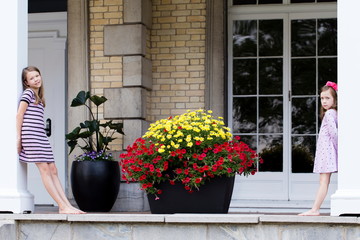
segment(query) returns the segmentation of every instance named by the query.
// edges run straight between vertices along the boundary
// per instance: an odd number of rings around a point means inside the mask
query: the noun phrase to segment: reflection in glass
[[[319,85],[320,87],[325,85],[327,81],[337,82],[337,58],[319,58],[318,61],[318,75]]]
[[[257,140],[256,136],[250,135],[241,135],[240,137],[240,141],[242,141],[248,145],[249,147],[255,151],[257,151]]]
[[[291,3],[308,3],[315,2],[315,0],[291,0]]]
[[[244,59],[240,60],[234,60],[233,63],[233,94],[236,95],[243,95],[256,94],[257,90],[257,66],[256,59]]]
[[[255,20],[236,20],[238,21],[233,21],[233,56],[236,57],[241,57],[256,56],[257,54],[257,21]]]
[[[261,97],[259,100],[259,132],[262,133],[282,133],[283,131],[283,101],[282,97]]]
[[[252,4],[256,4],[256,0],[233,0],[233,5],[239,5]]]
[[[259,62],[259,93],[262,94],[282,94],[283,89],[282,85],[283,81],[283,59],[281,58],[267,58],[265,59],[260,59]]]
[[[233,132],[236,133],[256,133],[256,127],[257,123],[256,119],[257,111],[257,99],[254,97],[250,97],[252,98],[246,97],[248,98],[234,98],[233,101]]]
[[[317,115],[316,104],[316,98],[314,97],[311,97],[307,98],[293,98],[292,101],[292,134],[316,134],[316,119]]]
[[[264,172],[270,172],[268,171],[275,172],[282,172],[283,170],[283,137],[281,136],[270,135],[266,135],[264,136],[259,136],[259,153],[260,157],[265,161],[263,163],[259,165],[259,171]]]
[[[259,0],[258,3],[261,4],[281,4],[283,0]]]
[[[316,62],[315,58],[310,58],[312,59],[307,58],[309,59],[292,59],[291,65],[292,93],[294,95],[313,95],[317,93],[316,84]]]
[[[319,19],[318,22],[318,55],[321,56],[337,55],[337,20],[335,19]]]
[[[283,54],[283,20],[279,19],[281,20],[259,20],[259,56],[282,56]]]
[[[309,19],[305,20],[292,20],[291,23],[291,53],[293,57],[302,56],[315,56],[316,52],[316,23],[315,19]]]
[[[313,172],[314,159],[315,153],[316,141],[316,137],[314,136],[300,136],[296,137],[292,137],[292,173],[309,173]]]

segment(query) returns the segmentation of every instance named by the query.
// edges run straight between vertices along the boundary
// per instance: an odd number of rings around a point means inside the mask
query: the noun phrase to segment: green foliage
[[[123,128],[123,123],[113,123],[112,120],[108,121],[104,123],[100,123],[98,116],[98,107],[108,100],[104,97],[95,95],[91,96],[90,92],[80,91],[74,99],[72,100],[71,107],[75,107],[84,106],[89,110],[90,115],[90,119],[80,123],[80,124],[69,133],[65,135],[67,143],[70,148],[69,154],[77,147],[81,148],[85,153],[94,152],[98,153],[105,154],[106,150],[110,150],[107,145],[117,138],[112,137],[117,132],[124,135]],[[95,115],[91,109],[89,101],[96,106],[96,110]],[[79,141],[81,139],[82,145],[80,145]]]

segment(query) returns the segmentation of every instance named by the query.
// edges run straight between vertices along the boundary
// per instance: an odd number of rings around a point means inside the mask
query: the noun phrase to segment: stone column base
[[[331,197],[331,216],[338,216],[346,214],[356,215],[356,214],[360,215],[360,189],[349,189],[345,190],[337,190]]]
[[[27,191],[7,190],[1,190],[0,188],[0,212],[11,212],[15,214],[29,213],[33,213],[34,211],[34,197],[31,193]]]

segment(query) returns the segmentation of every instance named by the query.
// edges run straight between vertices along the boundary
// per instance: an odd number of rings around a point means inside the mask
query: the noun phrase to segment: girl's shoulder
[[[26,88],[23,92],[23,95],[27,95],[34,96],[35,95],[34,91],[30,88]]]
[[[330,109],[325,112],[325,116],[323,117],[328,117],[337,118],[337,110],[333,109]]]

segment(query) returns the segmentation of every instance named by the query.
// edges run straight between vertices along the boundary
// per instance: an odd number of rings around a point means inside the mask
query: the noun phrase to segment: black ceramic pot
[[[184,189],[184,185],[180,183],[172,185],[168,182],[163,182],[157,186],[164,191],[159,195],[159,199],[155,200],[155,195],[148,194],[148,199],[150,207],[151,213],[158,214],[188,213],[228,213],[228,211],[232,195],[235,177],[216,177],[207,182],[199,188],[199,191],[195,191],[191,193]]]
[[[111,210],[117,198],[120,185],[120,170],[118,162],[114,161],[75,161],[72,163],[71,176],[71,185],[73,194],[76,202],[81,210],[88,212],[107,212]]]

